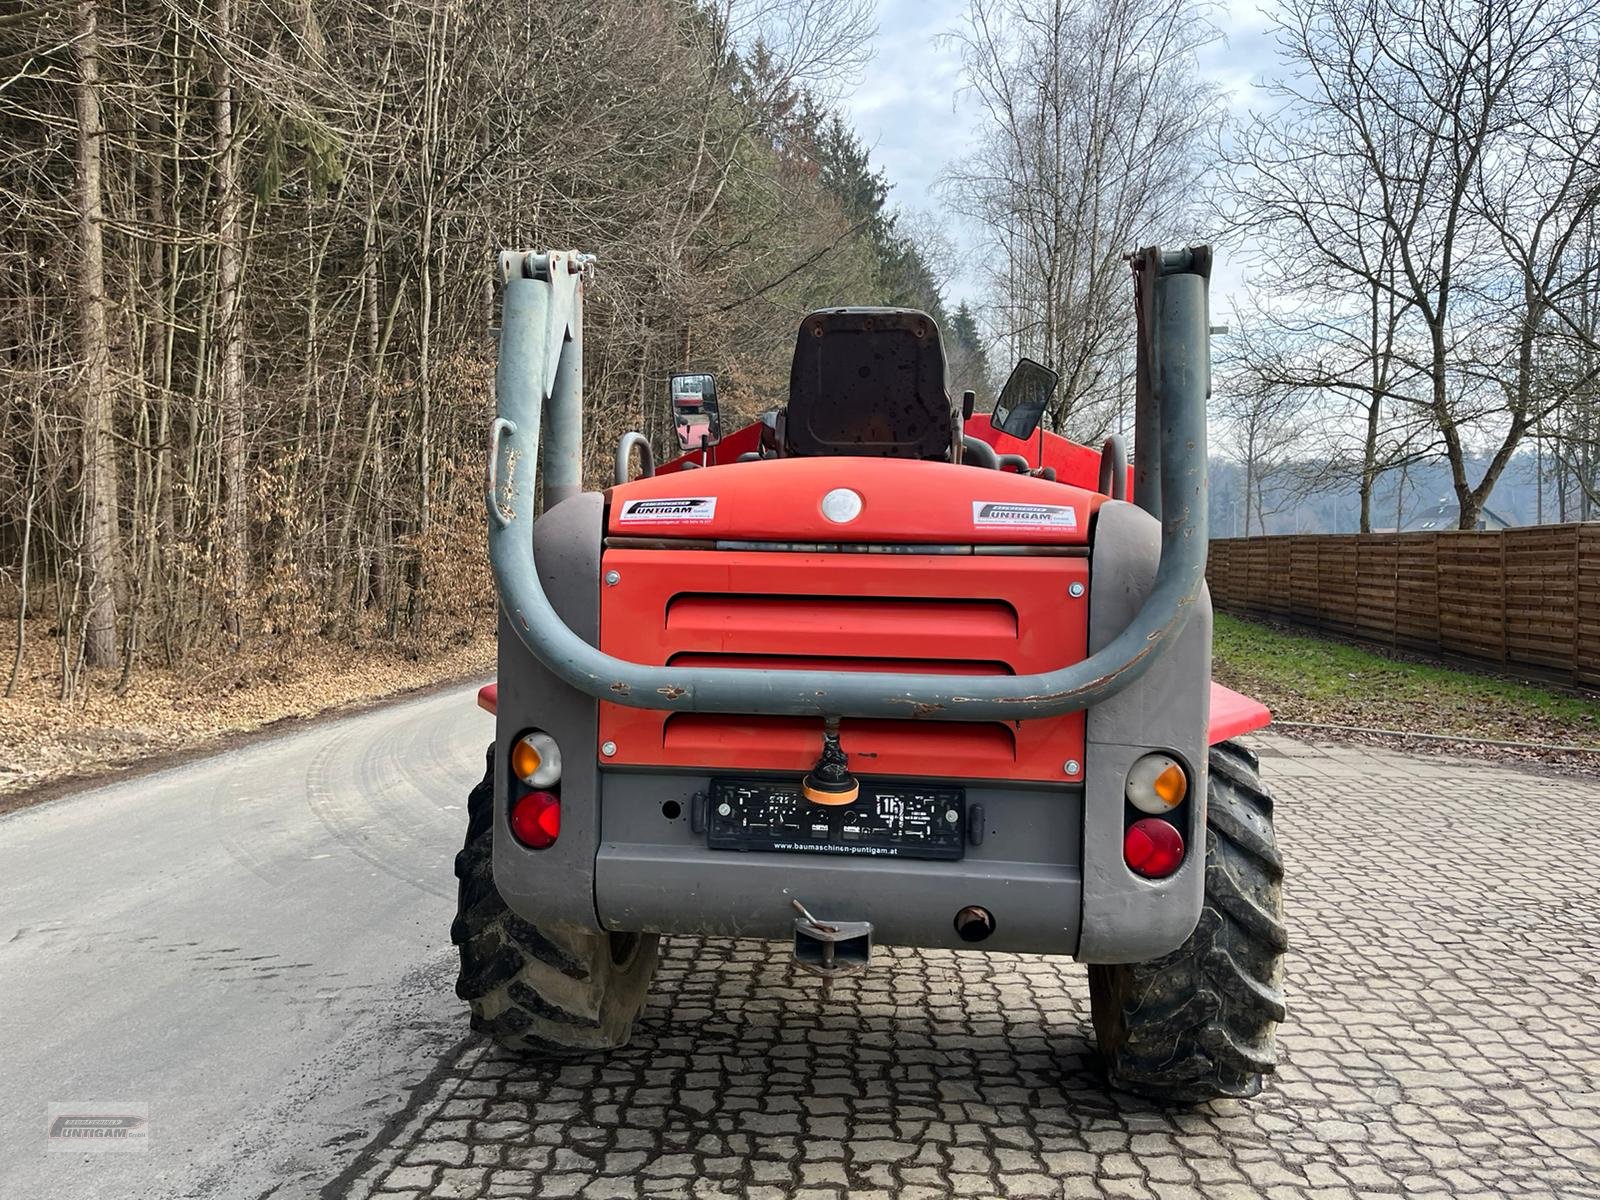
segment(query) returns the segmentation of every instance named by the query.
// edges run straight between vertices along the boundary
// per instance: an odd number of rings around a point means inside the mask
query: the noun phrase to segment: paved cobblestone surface
[[[1293,940],[1280,1072],[1260,1099],[1171,1112],[1104,1089],[1091,1050],[1084,971],[1070,960],[893,950],[822,1009],[812,982],[794,976],[781,946],[671,942],[634,1044],[606,1061],[526,1066],[473,1042],[420,1087],[406,1122],[365,1150],[347,1195],[422,1197],[945,1197],[1267,1197],[1271,1200],[1340,1200],[1369,1196],[1600,1198],[1600,831],[1600,784],[1363,749],[1310,747],[1274,737],[1257,742],[1278,797]]]

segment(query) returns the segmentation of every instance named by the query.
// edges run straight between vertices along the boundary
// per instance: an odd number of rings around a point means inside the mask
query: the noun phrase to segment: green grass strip
[[[1213,673],[1220,683],[1263,700],[1279,719],[1519,741],[1570,743],[1600,748],[1600,701],[1552,687],[1439,665],[1389,657],[1354,644],[1216,614]]]

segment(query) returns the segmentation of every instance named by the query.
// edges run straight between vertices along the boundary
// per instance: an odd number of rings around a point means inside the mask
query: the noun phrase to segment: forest
[[[974,142],[953,150],[932,196],[896,197],[843,102],[870,67],[879,16],[874,0],[325,0],[29,0],[0,14],[0,609],[13,638],[3,690],[18,699],[122,693],[148,670],[194,674],[245,650],[281,662],[367,648],[434,660],[492,631],[494,600],[483,554],[480,475],[493,372],[497,249],[563,245],[598,255],[585,329],[590,483],[600,483],[619,434],[638,428],[666,453],[665,378],[676,369],[712,369],[734,418],[781,403],[797,320],[816,305],[877,302],[926,308],[943,326],[957,386],[992,392],[999,368],[1026,353],[1062,372],[1046,424],[1089,442],[1129,422],[1132,348],[1125,255],[1142,243],[1209,241],[1248,271],[1215,352],[1212,451],[1230,460],[1228,530],[1279,528],[1301,497],[1353,493],[1356,527],[1382,526],[1399,478],[1444,488],[1469,526],[1501,483],[1533,462],[1541,512],[1588,518],[1600,501],[1600,12],[1582,0],[1277,0],[1266,8],[1273,62],[1240,92],[1205,66],[1227,56],[1217,10],[1195,0],[966,0],[952,26],[926,29],[929,52],[954,56]]]
[[[961,343],[976,345],[970,313],[945,314],[930,266],[887,203],[888,186],[832,103],[837,85],[859,67],[873,28],[870,4],[774,0],[719,7],[669,0],[586,3],[582,21],[547,3],[400,0],[46,3],[0,19],[0,224],[7,230],[0,258],[0,574],[17,641],[8,690],[15,693],[28,636],[51,639],[59,694],[70,697],[86,667],[110,669],[123,685],[141,663],[169,667],[254,640],[377,640],[431,651],[491,626],[494,604],[482,549],[482,443],[491,397],[497,247],[576,246],[599,256],[588,308],[591,466],[597,470],[626,427],[662,436],[665,374],[692,364],[716,370],[734,412],[756,412],[781,396],[799,315],[824,302],[911,304],[931,310]]]

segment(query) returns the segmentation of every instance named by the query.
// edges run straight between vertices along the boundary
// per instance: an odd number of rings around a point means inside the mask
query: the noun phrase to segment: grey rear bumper
[[[619,930],[784,939],[792,934],[795,898],[822,919],[871,921],[878,942],[918,946],[1072,954],[1078,945],[1082,882],[1080,837],[1083,823],[1082,788],[967,788],[967,804],[981,806],[985,828],[982,845],[968,845],[962,861],[707,849],[705,836],[690,830],[689,797],[709,784],[705,777],[607,772],[601,778],[602,839],[595,864],[595,903],[602,926]],[[956,934],[955,914],[966,905],[984,906],[995,918],[995,933],[975,947]],[[668,801],[682,809],[674,818],[662,812]]]
[[[983,844],[955,863],[710,850],[686,825],[670,829],[660,807],[669,798],[684,804],[707,776],[603,770],[596,754],[599,704],[550,672],[523,644],[501,615],[494,876],[510,908],[533,922],[563,922],[585,928],[789,938],[795,897],[820,917],[874,922],[880,942],[965,947],[954,935],[953,916],[962,905],[979,904],[993,911],[998,925],[982,949],[1061,953],[1091,962],[1144,961],[1176,948],[1191,934],[1200,914],[1205,866],[1205,794],[1211,627],[1209,599],[1203,588],[1181,635],[1141,679],[1087,712],[1083,786],[1016,788],[966,781],[969,802],[985,804],[989,829]],[[1163,881],[1138,878],[1122,862],[1123,780],[1130,762],[1151,748],[1174,754],[1188,767],[1196,799],[1184,834],[1191,851],[1179,871]],[[1104,646],[1122,629],[1152,588],[1158,556],[1158,523],[1131,505],[1108,500],[1097,514],[1090,575],[1090,649]],[[570,626],[597,642],[603,497],[586,492],[552,509],[538,523],[540,576]],[[561,835],[555,846],[535,851],[519,845],[506,831],[508,752],[513,738],[528,727],[546,730],[566,749]],[[1007,841],[1007,829],[1029,832]]]

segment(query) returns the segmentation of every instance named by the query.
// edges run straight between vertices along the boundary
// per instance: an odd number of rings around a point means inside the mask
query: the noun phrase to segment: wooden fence
[[[1214,605],[1220,611],[1271,616],[1381,643],[1474,658],[1514,668],[1532,668],[1588,685],[1600,684],[1600,521],[1493,531],[1343,535],[1286,535],[1212,540],[1207,574]]]

